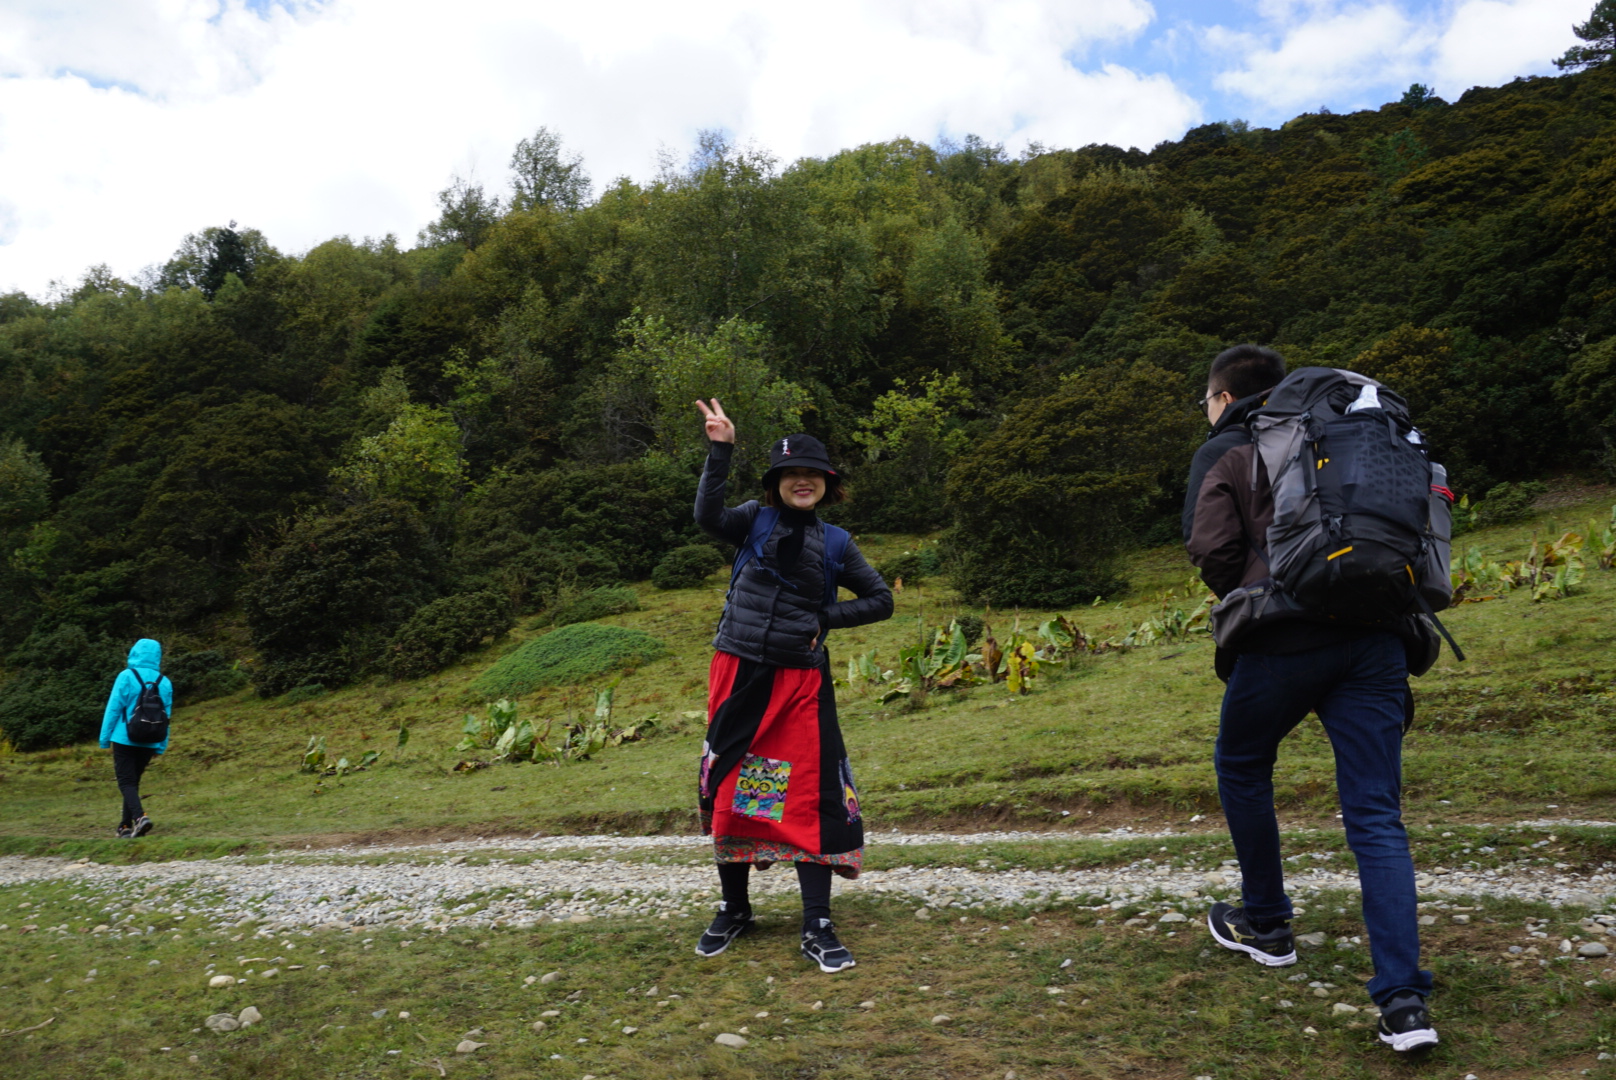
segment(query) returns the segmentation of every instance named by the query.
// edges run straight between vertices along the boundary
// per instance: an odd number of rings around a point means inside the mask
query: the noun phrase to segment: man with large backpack
[[[100,738],[101,748],[111,748],[116,781],[123,799],[122,819],[115,834],[121,838],[139,837],[150,831],[153,824],[144,812],[138,792],[143,773],[155,756],[166,751],[173,697],[172,683],[161,673],[162,648],[158,640],[142,638],[131,647],[126,668],[115,678],[104,714]]]
[[[1213,432],[1192,463],[1183,520],[1186,545],[1207,586],[1222,599],[1214,620],[1218,673],[1227,683],[1214,759],[1220,797],[1243,877],[1241,906],[1214,903],[1207,921],[1216,942],[1274,968],[1297,962],[1272,787],[1279,742],[1311,712],[1316,712],[1333,747],[1345,834],[1358,863],[1364,917],[1375,973],[1367,989],[1380,1011],[1379,1039],[1401,1053],[1422,1052],[1438,1042],[1426,1005],[1433,977],[1421,968],[1414,872],[1400,806],[1402,736],[1412,708],[1407,678],[1435,661],[1433,622],[1412,613],[1446,606],[1446,476],[1429,464],[1400,397],[1371,379],[1334,369],[1305,368],[1290,374],[1277,352],[1239,344],[1214,359],[1203,403]]]

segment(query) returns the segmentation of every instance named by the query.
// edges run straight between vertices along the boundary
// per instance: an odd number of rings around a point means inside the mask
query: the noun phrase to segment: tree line
[[[1277,129],[1210,123],[1146,151],[1103,145],[1009,153],[982,140],[877,143],[790,163],[708,133],[687,161],[666,160],[652,182],[595,184],[556,134],[543,128],[516,148],[507,192],[456,180],[416,243],[337,237],[294,255],[235,222],[186,237],[170,261],[129,282],[99,267],[46,297],[0,295],[0,726],[22,748],[83,738],[119,643],[143,633],[167,640],[195,686],[232,687],[237,659],[264,695],[387,671],[390,655],[439,656],[590,587],[646,579],[673,550],[703,542],[688,512],[705,448],[689,402],[717,395],[741,424],[736,491],[757,483],[770,439],[802,429],[826,441],[857,492],[838,519],[865,532],[945,530],[944,568],[968,598],[1061,606],[1116,589],[1116,557],[1130,545],[1174,541],[1185,466],[1205,427],[1193,404],[1212,356],[1236,340],[1275,344],[1293,364],[1352,366],[1402,391],[1457,488],[1479,498],[1499,483],[1616,463],[1616,68],[1593,62],[1584,71],[1472,90],[1448,103],[1421,85],[1375,111],[1301,114]]]

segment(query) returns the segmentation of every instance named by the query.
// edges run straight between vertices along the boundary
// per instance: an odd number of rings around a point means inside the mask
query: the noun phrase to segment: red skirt
[[[837,720],[827,656],[816,669],[776,668],[718,651],[710,666],[708,730],[697,784],[704,833],[713,835],[718,862],[748,862],[765,866],[778,860],[827,864],[845,877],[857,877],[862,862],[863,828],[856,789]]]

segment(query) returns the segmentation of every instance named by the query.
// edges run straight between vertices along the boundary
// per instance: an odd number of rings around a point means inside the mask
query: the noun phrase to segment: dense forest
[[[1130,544],[1174,541],[1185,466],[1206,425],[1194,406],[1213,355],[1238,340],[1274,344],[1294,364],[1350,365],[1401,390],[1458,489],[1480,499],[1500,483],[1616,464],[1616,64],[1472,91],[1449,103],[1420,86],[1374,112],[1301,114],[1278,129],[1211,123],[1150,149],[1032,147],[1018,158],[978,139],[928,145],[903,138],[783,165],[761,149],[706,135],[688,162],[666,161],[654,182],[595,186],[555,133],[542,129],[515,149],[508,192],[456,181],[416,243],[337,237],[296,255],[234,221],[186,237],[170,261],[130,283],[99,267],[47,298],[0,295],[0,724],[20,749],[92,734],[106,680],[134,635],[160,637],[193,695],[249,676],[263,695],[399,671],[399,656],[444,662],[516,617],[692,557],[691,502],[705,447],[692,399],[717,395],[740,424],[736,494],[754,489],[769,440],[798,429],[819,435],[844,463],[856,496],[835,513],[863,531],[943,532],[941,571],[970,599],[1064,605],[1116,589],[1115,557]]]

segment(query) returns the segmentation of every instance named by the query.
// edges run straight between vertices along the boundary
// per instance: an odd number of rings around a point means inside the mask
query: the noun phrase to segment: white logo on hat
[[[782,439],[782,447],[781,451],[783,456],[789,456],[791,452],[789,446],[789,439]]]

